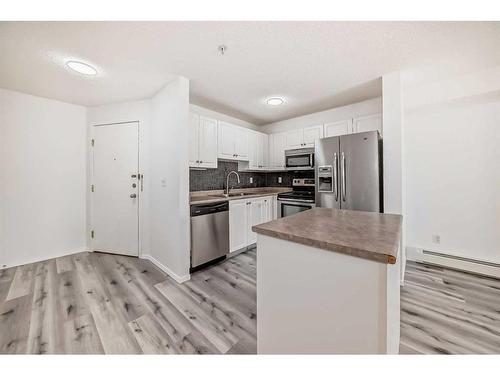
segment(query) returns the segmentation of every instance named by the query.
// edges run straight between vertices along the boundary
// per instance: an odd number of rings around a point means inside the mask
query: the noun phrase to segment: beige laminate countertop
[[[214,190],[206,191],[190,192],[190,204],[204,204],[221,202],[238,199],[242,199],[253,198],[263,196],[276,195],[280,193],[285,192],[292,191],[292,188],[270,187],[265,187],[261,188],[253,188],[231,189],[230,192],[233,193],[244,193],[247,195],[243,195],[228,197],[217,197],[216,195],[224,194],[224,190]]]
[[[399,215],[325,208],[316,208],[255,226],[251,229],[257,233],[310,246],[385,263],[395,264],[398,253],[401,233],[402,216]]]

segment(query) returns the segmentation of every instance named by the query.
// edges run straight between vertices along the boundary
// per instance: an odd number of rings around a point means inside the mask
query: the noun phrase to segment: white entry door
[[[92,250],[127,255],[138,256],[138,225],[139,191],[140,184],[138,164],[138,122],[93,126],[93,157],[92,228],[93,238],[91,238]]]

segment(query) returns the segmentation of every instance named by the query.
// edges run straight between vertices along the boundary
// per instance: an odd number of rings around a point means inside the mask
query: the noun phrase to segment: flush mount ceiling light
[[[95,68],[88,64],[79,61],[71,60],[66,62],[66,66],[72,70],[84,75],[91,76],[93,76],[97,74],[97,70]]]
[[[271,97],[273,98],[268,98],[266,101],[267,104],[273,106],[278,106],[283,104],[284,103],[284,99],[279,97]]]

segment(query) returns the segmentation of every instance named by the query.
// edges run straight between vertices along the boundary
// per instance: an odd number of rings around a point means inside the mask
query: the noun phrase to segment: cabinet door
[[[219,121],[218,126],[218,157],[225,159],[235,159],[235,134],[234,127],[227,123]]]
[[[286,148],[285,144],[286,138],[285,133],[277,133],[273,135],[272,139],[273,145],[273,162],[271,166],[275,168],[285,168],[285,150]]]
[[[247,245],[251,245],[256,243],[257,238],[256,233],[252,231],[252,226],[262,223],[262,211],[263,199],[259,198],[248,200],[247,211]]]
[[[199,144],[199,115],[190,112],[189,133],[189,167],[199,167],[199,160],[198,156],[199,148],[198,150]]]
[[[262,209],[261,218],[261,222],[264,223],[273,220],[272,209],[272,197],[270,196],[268,197],[263,197]]]
[[[268,167],[268,135],[263,133],[257,133],[257,159],[258,161],[257,166],[260,170],[261,169]]]
[[[275,194],[272,198],[271,203],[272,201],[271,210],[271,215],[272,220],[276,220],[277,219],[279,215],[278,214],[278,208],[277,197]]]
[[[217,168],[217,121],[213,119],[202,116],[200,116],[199,129],[199,158],[200,162],[199,165],[205,168]]]
[[[378,130],[382,137],[382,114],[376,114],[374,115],[358,117],[354,118],[352,126],[353,130],[352,133],[358,133],[376,130]]]
[[[304,146],[303,137],[303,131],[304,130],[300,129],[299,130],[295,130],[291,131],[285,133],[285,145],[286,149],[300,148]]]
[[[322,124],[317,126],[309,127],[303,129],[303,138],[304,146],[310,147],[314,147],[315,141],[316,140],[323,138],[323,128]]]
[[[248,135],[249,132],[246,129],[239,127],[234,126],[234,133],[235,147],[234,147],[237,160],[249,160]]]
[[[249,131],[248,134],[248,146],[249,150],[248,154],[249,160],[249,168],[252,169],[257,169],[259,164],[259,158],[258,153],[259,143],[258,134],[257,132]]]
[[[247,238],[248,224],[247,226],[248,213],[247,213],[249,205],[247,206],[248,200],[242,199],[240,200],[234,200],[229,202],[229,225],[230,247],[230,252],[232,252],[243,248],[247,246]]]
[[[339,122],[326,123],[324,126],[324,136],[327,137],[339,136],[349,134],[351,131],[352,118],[348,120],[338,121]]]
[[[262,135],[261,133],[262,151],[262,167],[267,169],[270,165],[269,160],[269,135],[263,133]]]

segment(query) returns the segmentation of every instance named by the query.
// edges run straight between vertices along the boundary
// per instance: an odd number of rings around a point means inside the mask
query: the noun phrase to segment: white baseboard
[[[64,252],[59,252],[40,257],[32,257],[27,259],[20,262],[15,262],[8,264],[0,264],[0,269],[5,269],[24,265],[34,263],[45,261],[57,258],[76,254],[89,251],[88,247],[83,247],[85,248],[75,249]]]
[[[178,283],[182,283],[186,281],[190,280],[190,274],[180,276],[167,267],[161,263],[156,259],[150,255],[144,254],[139,257],[150,261],[164,272],[171,277]]]
[[[424,249],[413,247],[407,247],[407,259],[410,260],[438,265],[445,267],[457,269],[469,272],[493,277],[500,278],[500,265],[498,266],[483,264],[478,263],[471,259],[470,261],[463,259],[456,259],[452,258],[447,254],[443,252],[443,256],[424,253]]]

